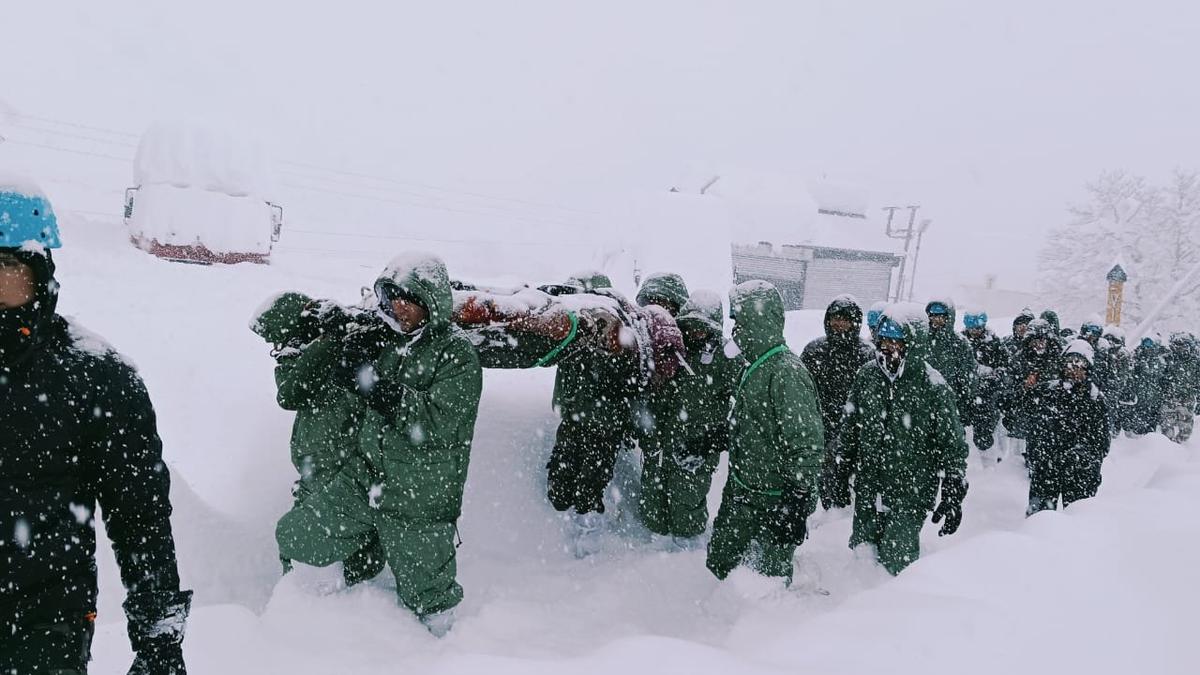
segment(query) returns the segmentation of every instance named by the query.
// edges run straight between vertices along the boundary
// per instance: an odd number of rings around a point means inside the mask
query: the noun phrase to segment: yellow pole
[[[1116,264],[1105,277],[1109,281],[1107,299],[1106,324],[1111,325],[1120,325],[1123,301],[1123,289],[1128,276],[1120,264]]]

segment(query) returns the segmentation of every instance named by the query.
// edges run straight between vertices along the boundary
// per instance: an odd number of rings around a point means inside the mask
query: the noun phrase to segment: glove
[[[395,416],[404,406],[405,398],[413,389],[395,380],[381,379],[375,381],[366,394],[367,403],[376,411],[386,417]]]
[[[945,522],[939,532],[939,536],[945,536],[954,534],[960,526],[962,518],[962,503],[967,491],[967,484],[964,476],[946,476],[942,482],[942,494],[941,501],[933,512],[932,522],[936,524],[944,518]]]
[[[184,636],[192,595],[192,591],[147,591],[130,594],[124,604],[127,621],[127,629],[135,658],[128,675],[187,675],[182,655],[181,642]]]
[[[807,532],[807,517],[812,511],[814,506],[810,491],[804,488],[794,487],[785,491],[773,509],[771,516],[771,528],[778,543],[782,545],[800,545],[805,539]]]

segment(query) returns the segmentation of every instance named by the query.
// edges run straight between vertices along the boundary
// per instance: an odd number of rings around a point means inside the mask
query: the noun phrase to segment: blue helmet
[[[950,311],[949,307],[944,303],[939,301],[935,301],[928,304],[927,309],[927,314],[932,315],[948,315]]]
[[[0,186],[0,248],[18,248],[31,243],[50,249],[61,247],[57,220],[49,201],[43,196]]]
[[[986,312],[981,311],[979,312],[973,312],[965,314],[964,319],[964,327],[967,329],[978,329],[985,328],[988,320],[988,316]]]
[[[1098,324],[1089,320],[1088,322],[1083,323],[1080,329],[1080,334],[1096,337],[1100,337],[1103,332],[1103,328]]]
[[[866,321],[869,328],[873,329],[877,327],[882,316],[882,310],[876,309],[872,309],[867,312]]]
[[[877,336],[882,339],[905,340],[906,336],[905,332],[902,326],[891,318],[883,317],[879,325]]]

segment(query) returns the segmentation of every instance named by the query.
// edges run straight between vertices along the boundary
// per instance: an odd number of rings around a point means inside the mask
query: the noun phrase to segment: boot
[[[598,552],[601,547],[601,540],[606,528],[606,520],[604,514],[593,511],[582,514],[573,513],[571,517],[575,532],[575,556],[582,559]]]
[[[455,617],[453,608],[444,611],[420,616],[419,620],[433,636],[439,639],[443,637],[452,629],[455,622]]]

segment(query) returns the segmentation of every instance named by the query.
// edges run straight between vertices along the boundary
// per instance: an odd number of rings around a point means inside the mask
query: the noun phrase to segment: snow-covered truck
[[[271,169],[262,152],[250,140],[197,125],[159,123],[150,128],[140,141],[134,165],[134,186],[126,190],[125,219],[132,243],[155,256],[175,261],[207,264],[251,262],[266,263],[283,225],[283,208],[269,199],[273,182]]]

